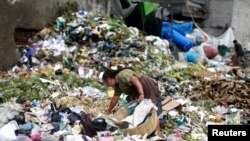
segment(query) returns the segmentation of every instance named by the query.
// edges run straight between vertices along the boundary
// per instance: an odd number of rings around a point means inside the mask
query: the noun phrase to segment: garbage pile
[[[250,89],[250,85],[235,81],[220,80],[216,79],[218,80],[206,80],[200,81],[200,87],[196,87],[196,88],[186,93],[192,99],[199,99],[203,100],[206,99],[210,99],[214,100],[217,104],[226,106],[227,107],[230,105],[235,105],[235,107],[243,109],[249,107],[250,103],[249,99]]]
[[[168,56],[164,57],[163,53],[166,53],[167,49],[166,49],[168,42],[158,38],[148,37],[147,40],[140,34],[138,28],[128,27],[120,20],[115,20],[103,15],[91,15],[84,11],[75,13],[75,18],[70,20],[65,17],[59,17],[56,22],[54,29],[45,29],[39,33],[37,38],[42,36],[42,40],[35,42],[31,48],[20,48],[23,55],[20,59],[20,63],[33,70],[49,67],[48,61],[52,65],[59,63],[70,70],[78,69],[82,66],[93,69],[100,70],[111,66],[115,66],[119,64],[123,64],[127,66],[135,66],[148,67],[153,69],[153,71],[157,68],[159,69],[168,66],[171,60]],[[151,61],[158,61],[157,66],[153,66],[156,65]],[[147,63],[142,65],[141,62]],[[18,71],[18,67],[14,70]],[[155,43],[158,46],[154,46]]]
[[[17,99],[19,104],[12,100],[12,101],[0,106],[4,113],[6,114],[2,114],[1,123],[0,135],[2,140],[64,140],[78,140],[83,137],[79,134],[81,133],[87,136],[92,136],[96,135],[96,131],[101,131],[106,129],[106,122],[99,122],[99,120],[104,120],[100,118],[91,119],[90,115],[83,112],[83,105],[76,107],[62,107],[64,106],[57,107],[57,105],[48,100],[44,101],[33,101],[30,103],[26,103],[29,101],[21,101]],[[104,124],[102,128],[101,128],[100,124]],[[8,134],[5,134],[7,130]],[[85,127],[80,127],[83,125]],[[86,100],[84,100],[86,104]],[[7,121],[10,120],[10,122]]]
[[[69,16],[59,16],[53,26],[45,28],[32,39],[30,45],[18,47],[21,57],[16,65],[6,73],[0,73],[0,97],[1,103],[0,107],[2,115],[0,123],[0,138],[7,140],[59,140],[71,141],[102,140],[108,141],[115,140],[123,140],[127,141],[134,140],[157,140],[154,136],[157,120],[160,119],[161,129],[166,140],[207,140],[207,124],[247,124],[250,111],[246,111],[249,106],[249,85],[238,82],[214,79],[218,77],[226,77],[221,72],[211,72],[205,67],[198,63],[177,62],[170,53],[168,41],[154,36],[143,36],[137,28],[126,26],[122,20],[115,20],[105,15],[91,13],[82,10]],[[121,96],[112,116],[108,117],[103,114],[115,92],[102,84],[102,75],[105,68],[119,69],[117,68],[132,67],[137,71],[152,77],[158,81],[162,95],[162,113],[157,117],[156,111],[158,108],[150,101],[127,103],[125,96]],[[205,54],[203,48],[210,49],[204,45],[198,49],[189,49],[194,52],[201,51]],[[198,37],[194,40],[200,41]]]
[[[172,39],[176,46],[177,47],[173,49],[175,50],[180,50],[178,53],[178,57],[181,62],[185,62],[198,63],[205,64],[210,67],[215,67],[223,65],[227,65],[231,63],[231,58],[233,54],[231,54],[230,50],[233,46],[232,41],[234,40],[234,36],[232,28],[228,28],[226,32],[222,35],[218,37],[214,37],[208,34],[199,27],[196,23],[190,22],[174,22],[173,24],[173,28],[171,22],[163,22],[162,25],[162,38],[167,39]]]

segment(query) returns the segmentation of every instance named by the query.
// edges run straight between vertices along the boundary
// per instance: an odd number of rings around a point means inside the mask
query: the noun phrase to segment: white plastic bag
[[[134,117],[133,125],[136,127],[138,125],[142,123],[148,114],[152,109],[152,108],[157,109],[157,107],[152,103],[151,99],[144,99],[144,101],[143,99],[137,107],[136,107],[133,115]]]
[[[17,136],[15,134],[15,130],[18,129],[19,129],[19,127],[16,121],[10,121],[9,123],[3,126],[0,130],[0,139],[3,141],[9,141],[16,140],[17,138]]]

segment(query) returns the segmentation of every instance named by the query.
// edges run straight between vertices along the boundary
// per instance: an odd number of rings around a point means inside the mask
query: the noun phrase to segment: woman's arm
[[[112,97],[108,110],[104,113],[108,115],[109,115],[117,103],[119,99],[119,96],[113,96],[113,99]]]
[[[138,100],[138,101],[142,101],[144,97],[144,94],[143,89],[141,83],[138,79],[137,77],[133,76],[130,78],[130,81],[136,88],[139,95]]]

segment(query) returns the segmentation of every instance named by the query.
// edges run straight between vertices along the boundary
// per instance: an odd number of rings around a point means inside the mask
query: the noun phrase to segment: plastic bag
[[[199,55],[195,53],[188,52],[187,54],[186,52],[186,57],[188,62],[195,63],[196,63],[199,57]]]
[[[212,59],[217,55],[219,54],[218,49],[208,44],[204,44],[203,47],[205,53],[207,58]]]
[[[19,127],[16,121],[10,121],[9,123],[3,126],[0,130],[0,139],[6,141],[16,140],[17,138],[17,136],[15,134],[15,130],[18,129],[19,129]]]
[[[151,110],[152,108],[157,109],[157,107],[152,103],[151,99],[144,99],[144,100],[140,102],[140,104],[136,107],[133,115],[134,115],[133,123],[135,127],[143,122],[146,117]]]

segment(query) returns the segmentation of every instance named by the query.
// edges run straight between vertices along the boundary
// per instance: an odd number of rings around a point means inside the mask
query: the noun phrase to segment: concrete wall
[[[204,23],[204,30],[209,33],[215,36],[222,34],[226,29],[227,25],[233,27],[234,29],[234,35],[237,40],[242,43],[242,45],[246,48],[248,47],[250,50],[250,46],[247,46],[247,43],[250,42],[250,8],[249,10],[250,5],[250,1],[248,0],[207,0],[208,3],[207,8],[209,13],[209,17],[208,18]]]
[[[9,14],[11,13],[7,11],[12,11],[12,13],[15,13],[16,11],[12,5],[10,5],[10,3],[4,0],[0,1],[1,8],[0,9],[0,29],[1,27],[0,34],[0,70],[2,70],[7,67],[11,67],[10,66],[9,64],[13,64],[16,62],[17,58],[17,54],[15,50],[15,46],[13,34],[14,34],[15,25],[16,21],[14,14]]]
[[[223,28],[227,25],[230,25],[231,23],[231,18],[233,14],[233,0],[207,0],[208,18],[205,22],[205,26],[215,27],[219,27]]]
[[[207,20],[204,23],[206,33],[207,32],[211,34],[216,36],[222,34],[227,27],[227,25],[233,27],[234,29],[234,34],[236,39],[240,42],[241,42],[244,47],[247,47],[247,43],[250,42],[250,8],[249,10],[250,5],[250,1],[248,0],[207,0],[209,4],[207,6],[209,12],[209,16]]]
[[[82,7],[87,10],[89,11],[100,12],[104,12],[108,14],[110,13],[111,6],[111,2],[110,1],[112,0],[81,0],[82,2]]]
[[[231,23],[233,12],[233,1],[235,0],[206,0],[208,13],[208,17],[203,23],[204,28],[203,26],[204,31],[205,31],[210,34],[216,36],[223,34],[226,29],[231,25]]]
[[[8,69],[16,63],[18,59],[18,56],[16,50],[16,46],[14,40],[14,33],[16,28],[31,29],[41,29],[48,23],[54,21],[57,16],[58,8],[66,4],[67,1],[74,1],[72,0],[0,0],[0,29],[1,27],[0,34],[0,70],[4,70]],[[79,6],[84,8],[87,10],[91,10],[99,12],[109,12],[110,3],[109,0],[76,0],[79,4]]]
[[[16,0],[14,1],[18,1],[10,6],[15,8],[17,12],[7,11],[14,15],[13,16],[17,17],[17,21],[16,25],[21,28],[42,29],[46,23],[47,24],[49,22],[53,22],[58,15],[57,14],[59,8],[63,6],[65,6],[66,2],[71,1],[75,1],[79,4],[79,8],[82,8],[86,10],[100,12],[109,12],[109,9],[110,5],[109,0]],[[0,0],[3,1],[7,1],[5,0]],[[10,1],[12,0],[7,0]]]
[[[235,38],[238,40],[246,47],[246,45],[249,41],[250,43],[250,8],[249,10],[250,5],[250,1],[248,0],[234,0],[233,14],[232,19],[232,26],[234,29]]]

